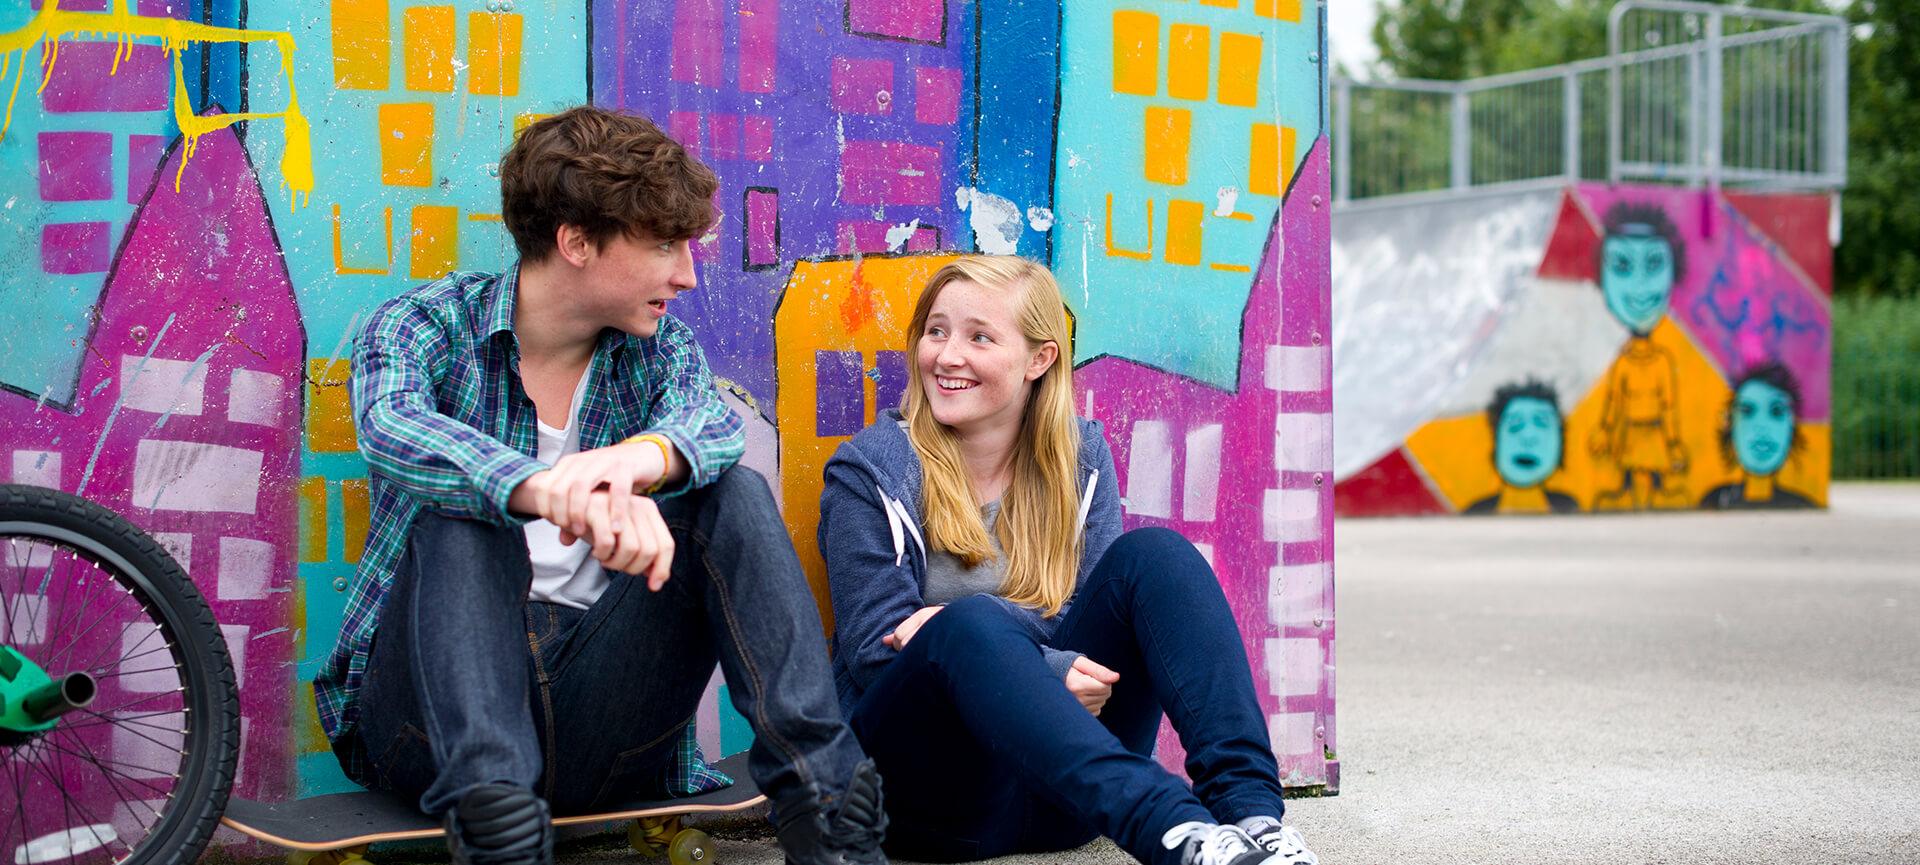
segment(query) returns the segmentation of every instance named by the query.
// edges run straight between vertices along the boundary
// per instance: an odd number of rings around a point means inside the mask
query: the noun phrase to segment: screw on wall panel
[[[1317,52],[1310,52],[1307,59],[1310,63],[1317,64],[1320,60],[1320,54]]]
[[[1311,335],[1311,340],[1312,344],[1317,345],[1321,344],[1322,340],[1321,334],[1316,330]]]
[[[1316,194],[1311,197],[1310,202],[1313,209],[1318,209],[1322,204],[1322,197]]]
[[[890,92],[885,90],[880,90],[875,92],[875,99],[878,106],[882,108],[889,106],[892,98]]]
[[[1317,726],[1315,729],[1315,735],[1316,739],[1325,739],[1325,730],[1324,726]]]
[[[1324,473],[1315,473],[1313,481],[1316,487],[1324,485]]]
[[[135,325],[130,328],[129,334],[130,338],[134,340],[136,344],[144,344],[148,338],[149,334],[148,328],[144,325]]]
[[[489,177],[498,178],[500,174],[499,163],[488,163],[485,167]]]
[[[1312,621],[1315,628],[1324,627],[1325,621],[1323,617],[1316,616]]]
[[[343,592],[347,589],[348,581],[344,577],[340,578],[336,578],[332,584],[335,591],[339,592]]]

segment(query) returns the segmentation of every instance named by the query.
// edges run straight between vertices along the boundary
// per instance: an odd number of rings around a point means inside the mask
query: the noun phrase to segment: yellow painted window
[[[1262,38],[1257,35],[1227,32],[1221,34],[1218,101],[1226,105],[1253,107],[1256,103],[1261,70]]]
[[[468,49],[469,59],[469,92],[479,95],[508,96],[518,95],[522,54],[523,17],[519,14],[474,12],[469,15]]]
[[[455,269],[458,256],[458,213],[455,207],[423,205],[412,208],[411,216],[409,274],[414,279],[436,279]]]
[[[428,103],[388,103],[380,106],[378,112],[378,128],[382,182],[388,185],[426,187],[432,185],[432,141],[434,130],[433,106]]]
[[[1148,181],[1172,185],[1183,185],[1187,183],[1189,154],[1191,135],[1191,111],[1187,109],[1150,106],[1145,109],[1145,176]]]
[[[406,88],[414,91],[451,92],[454,88],[455,10],[453,6],[425,6],[406,9],[403,15],[403,50]]]
[[[1253,0],[1253,6],[1255,13],[1263,17],[1273,18],[1296,23],[1301,22],[1302,5],[1301,0]]]
[[[1201,225],[1206,213],[1205,204],[1196,201],[1174,199],[1168,202],[1168,228],[1165,257],[1170,264],[1195,265],[1200,263],[1202,252],[1202,236]]]
[[[1169,30],[1167,92],[1173,97],[1194,100],[1205,100],[1208,94],[1211,31],[1205,25],[1175,24]],[[1225,92],[1225,70],[1223,66],[1222,92]]]
[[[350,361],[344,358],[317,358],[309,361],[307,432],[308,449],[317,453],[353,452],[358,448],[351,409],[349,389]]]
[[[326,479],[321,476],[308,476],[302,478],[298,486],[300,525],[298,549],[300,561],[306,563],[327,561],[328,527]]]
[[[389,10],[387,0],[331,0],[330,11],[335,86],[340,89],[384,90],[389,87],[390,40],[389,27]]]
[[[1114,57],[1113,88],[1115,92],[1149,96],[1156,95],[1159,65],[1159,17],[1150,13],[1128,10],[1113,13],[1113,53]]]
[[[342,505],[343,543],[343,559],[349,563],[357,563],[363,556],[370,527],[370,488],[368,478],[347,478],[340,482]]]
[[[1281,127],[1271,124],[1252,124],[1249,172],[1249,192],[1260,195],[1279,196],[1293,166],[1296,152],[1296,130],[1290,127]]]

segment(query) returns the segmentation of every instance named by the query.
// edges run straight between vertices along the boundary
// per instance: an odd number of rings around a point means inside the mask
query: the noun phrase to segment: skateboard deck
[[[442,824],[419,812],[413,802],[388,793],[364,791],[319,796],[279,803],[263,803],[237,799],[230,800],[221,823],[251,837],[290,850],[323,852],[372,843],[436,838],[444,835]],[[607,821],[737,811],[750,808],[767,801],[748,776],[746,753],[719,760],[714,767],[736,779],[732,786],[700,795],[666,799],[636,799],[596,813],[553,817],[553,825],[560,826]]]

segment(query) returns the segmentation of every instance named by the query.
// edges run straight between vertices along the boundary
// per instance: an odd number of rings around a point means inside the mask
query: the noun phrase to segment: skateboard
[[[246,835],[290,851],[289,865],[370,865],[366,856],[370,843],[439,838],[445,835],[440,823],[418,811],[414,803],[387,793],[362,791],[318,796],[278,804],[231,799],[221,823]],[[708,865],[716,860],[710,838],[703,831],[680,826],[681,815],[741,811],[767,801],[748,776],[745,753],[718,761],[714,766],[737,780],[732,786],[700,795],[668,799],[636,799],[601,812],[553,817],[553,825],[560,826],[629,819],[628,838],[633,849],[647,856],[665,855],[672,865]]]

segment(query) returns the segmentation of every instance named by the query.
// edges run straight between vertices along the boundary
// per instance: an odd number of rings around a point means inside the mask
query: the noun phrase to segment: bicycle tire
[[[0,538],[36,538],[78,553],[128,591],[161,632],[180,677],[186,730],[182,731],[179,772],[164,807],[145,836],[122,857],[115,858],[116,865],[192,865],[207,846],[225,808],[235,776],[239,747],[239,707],[233,667],[225,640],[208,604],[182,567],[153,538],[113,511],[74,495],[40,487],[0,484]],[[13,760],[15,748],[0,748],[0,759]]]

